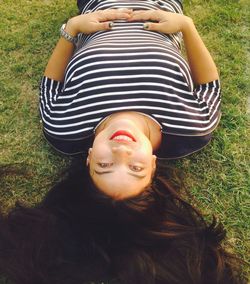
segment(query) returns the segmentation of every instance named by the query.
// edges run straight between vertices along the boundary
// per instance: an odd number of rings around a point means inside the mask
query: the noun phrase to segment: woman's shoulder
[[[156,152],[155,155],[156,153],[158,159],[177,159],[185,157],[194,153],[204,148],[210,141],[212,137],[212,133],[202,136],[181,136],[162,133],[162,141],[160,147]]]

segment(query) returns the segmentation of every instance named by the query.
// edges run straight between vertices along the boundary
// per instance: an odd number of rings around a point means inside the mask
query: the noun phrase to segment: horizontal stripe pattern
[[[115,112],[124,111],[137,111],[148,115],[159,122],[162,128],[162,132],[175,135],[202,136],[214,130],[220,118],[220,84],[218,80],[194,87],[188,65],[180,53],[181,34],[169,36],[159,33],[143,30],[143,22],[127,23],[123,21],[116,21],[112,30],[99,32],[89,35],[80,35],[75,53],[68,65],[65,72],[65,79],[63,83],[44,77],[41,82],[40,89],[40,111],[44,129],[49,134],[57,139],[80,140],[91,135],[98,124],[106,117]],[[173,12],[182,13],[179,1],[162,0],[158,1],[150,0],[127,1],[123,0],[90,0],[83,9],[82,14],[110,8],[155,9],[161,9]]]

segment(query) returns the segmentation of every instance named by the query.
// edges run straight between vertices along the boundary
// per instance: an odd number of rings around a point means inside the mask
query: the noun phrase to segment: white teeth
[[[123,135],[119,135],[113,138],[115,139],[112,140],[120,140],[133,141],[133,139],[127,136]]]

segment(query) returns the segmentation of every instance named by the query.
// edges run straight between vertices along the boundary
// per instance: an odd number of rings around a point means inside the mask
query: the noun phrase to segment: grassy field
[[[228,242],[245,260],[249,262],[248,244],[250,228],[249,207],[249,190],[250,186],[249,167],[250,162],[249,149],[249,103],[247,111],[248,92],[250,85],[248,78],[250,61],[249,44],[250,37],[249,30],[249,17],[247,1],[225,0],[184,0],[185,12],[194,18],[198,28],[206,44],[214,57],[220,72],[223,90],[222,107],[223,117],[210,145],[201,152],[179,161],[173,161],[169,165],[177,167],[185,173],[185,182],[190,191],[197,197],[197,203],[204,213],[214,214],[223,222],[228,232]],[[0,0],[0,135],[0,165],[2,169],[10,164],[21,171],[14,174],[6,170],[6,174],[1,182],[0,200],[3,207],[6,211],[18,200],[24,201],[28,204],[39,202],[50,186],[56,180],[59,170],[67,165],[68,160],[57,154],[46,144],[41,132],[41,126],[38,111],[38,86],[45,67],[52,50],[59,37],[58,31],[62,23],[77,13],[75,1],[57,0]]]

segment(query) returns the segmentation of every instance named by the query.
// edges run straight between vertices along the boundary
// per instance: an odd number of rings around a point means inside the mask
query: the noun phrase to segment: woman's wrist
[[[191,18],[187,16],[183,16],[183,21],[181,27],[181,31],[183,35],[184,36],[189,33],[191,29],[195,27],[193,22],[192,18]]]
[[[66,32],[73,37],[76,37],[77,36],[79,32],[77,28],[77,25],[75,17],[70,19],[69,19],[67,23],[65,28],[65,32]]]

